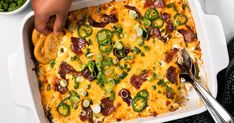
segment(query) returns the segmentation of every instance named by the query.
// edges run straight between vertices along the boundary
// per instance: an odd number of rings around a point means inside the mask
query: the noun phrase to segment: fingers
[[[35,15],[35,26],[37,30],[37,31],[41,32],[45,34],[48,34],[49,32],[49,31],[46,27],[47,23],[49,19],[49,17],[47,16]]]
[[[66,19],[66,15],[56,15],[56,19],[54,25],[54,29],[53,27],[54,33],[56,33],[57,34],[62,31],[65,24]]]

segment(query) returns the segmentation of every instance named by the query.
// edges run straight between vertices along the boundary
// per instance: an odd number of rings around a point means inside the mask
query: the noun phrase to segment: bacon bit
[[[165,61],[167,63],[171,62],[172,60],[179,50],[176,48],[174,48],[168,52],[166,52],[166,56]]]
[[[185,29],[181,29],[177,31],[182,34],[186,43],[190,43],[194,41],[196,41],[194,40],[198,37],[197,36],[190,27],[187,26],[187,27],[186,31]]]
[[[176,68],[172,66],[170,66],[167,70],[167,75],[166,76],[169,81],[173,83],[177,83],[177,77],[178,75],[176,71]]]
[[[125,101],[128,105],[129,106],[130,106],[131,100],[132,99],[131,94],[129,90],[123,88],[123,89],[120,90],[118,94],[118,95],[122,97],[123,101]]]
[[[86,68],[83,68],[85,69],[81,71],[81,72],[84,77],[85,78],[89,80],[90,81],[92,81],[97,78],[96,77],[95,75],[94,77],[87,66]]]
[[[146,8],[150,7],[154,5],[154,1],[152,0],[146,0],[144,4],[145,9]]]
[[[65,62],[62,62],[59,67],[59,69],[58,73],[62,79],[66,79],[66,74],[72,74],[77,75],[81,75],[81,73],[76,71],[72,66]]]
[[[117,119],[118,122],[123,120],[118,118]]]
[[[109,99],[109,97],[105,98],[104,97],[101,101],[101,111],[102,115],[107,116],[111,114],[113,111],[114,113],[115,107],[114,109],[113,101]]]
[[[168,92],[166,92],[166,97],[172,99],[174,98],[175,93],[171,92],[166,91]]]
[[[155,117],[159,114],[157,112],[153,112],[153,117]]]
[[[166,104],[167,106],[172,102],[168,100],[167,99]]]
[[[139,75],[133,75],[130,79],[130,83],[137,89],[139,89],[144,81],[146,81],[147,76],[148,78],[148,73],[150,72],[146,71],[144,72],[143,72]]]
[[[75,54],[79,55],[83,53],[81,49],[81,48],[85,48],[85,45],[89,43],[86,41],[85,40],[85,39],[73,37],[71,39],[72,44],[71,49]]]
[[[110,23],[114,23],[118,22],[118,19],[115,14],[111,15],[108,15],[104,14],[103,17],[103,22],[97,22],[91,17],[89,17],[89,20],[88,20],[91,26],[92,24],[93,27],[97,27],[102,28],[106,26],[106,25]]]
[[[158,39],[163,41],[164,42],[168,41],[167,40],[166,38],[162,36],[160,30],[156,28],[150,27],[147,29],[150,37],[157,37]]]
[[[55,87],[56,87],[56,90],[62,94],[64,94],[68,91],[67,87],[65,87],[61,86],[58,82]]]
[[[166,26],[166,32],[168,33],[172,32],[175,28],[173,24],[170,19],[170,14],[166,13],[164,13],[163,12],[162,17],[165,21],[167,25]]]
[[[169,19],[167,22],[166,20],[166,28],[165,29],[167,33],[168,33],[172,32],[175,28],[173,24]]]
[[[87,119],[89,123],[93,123],[94,122],[93,119],[93,112],[91,108],[89,107],[84,107],[82,106],[83,111],[85,111],[86,112],[84,116],[80,114],[80,120],[82,121],[86,121]],[[81,102],[81,104],[82,104],[82,103]]]
[[[124,5],[124,7],[130,10],[131,10],[135,11],[138,15],[139,18],[143,17],[142,16],[141,12],[135,7],[133,6],[128,5]]]
[[[168,21],[170,18],[170,14],[166,13],[164,13],[163,12],[162,17],[165,21]]]
[[[154,0],[154,6],[157,8],[164,8],[165,6],[164,0]]]
[[[61,93],[61,94],[65,94],[68,90],[67,87],[65,87],[61,86],[59,82],[61,79],[56,76],[54,76],[51,81],[52,85],[52,89],[55,91],[57,91]]]

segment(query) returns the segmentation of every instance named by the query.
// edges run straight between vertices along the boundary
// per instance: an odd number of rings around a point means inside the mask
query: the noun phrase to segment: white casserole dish
[[[35,71],[31,71],[35,66],[31,58],[32,53],[30,51],[31,32],[34,27],[34,13],[30,12],[24,19],[22,23],[21,32],[20,46],[18,50],[13,54],[9,56],[8,63],[9,72],[13,94],[14,94],[16,105],[25,107],[30,108],[35,115],[36,122],[40,123],[46,123],[47,119],[44,114],[43,108],[41,102],[41,98]],[[208,78],[207,86],[214,97],[216,97],[217,93],[217,80],[216,76],[218,72],[222,69],[227,66],[228,62],[228,56],[225,37],[221,23],[217,16],[209,15],[204,14],[201,8],[200,4],[198,0],[189,0],[190,7],[195,21],[199,40],[201,41],[201,47],[203,55],[205,70],[207,74],[206,78]],[[159,122],[163,122],[181,118],[193,115],[198,114],[206,110],[202,104],[198,96],[193,89],[189,93],[189,99],[188,103],[185,108],[180,109],[176,111],[154,117],[150,117],[137,119],[126,122],[153,122],[151,123]],[[71,10],[78,9],[89,6],[97,5],[101,3],[109,1],[109,0],[94,1],[92,0],[84,0],[80,1],[75,1],[73,2]]]

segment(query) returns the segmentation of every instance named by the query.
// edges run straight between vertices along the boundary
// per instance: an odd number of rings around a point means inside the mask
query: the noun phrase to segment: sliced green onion
[[[82,96],[86,96],[87,95],[87,91],[85,89],[81,88],[78,90],[78,95]]]
[[[61,86],[66,87],[68,85],[67,80],[63,79],[62,78],[59,82]]]
[[[138,37],[139,37],[143,35],[143,30],[139,27],[138,29],[137,27],[136,34]]]
[[[84,77],[83,76],[80,76],[76,77],[75,81],[77,82],[81,82],[84,81]]]
[[[83,107],[89,107],[91,102],[91,100],[87,99],[86,98],[83,102]]]
[[[112,99],[112,102],[115,98],[115,94],[112,90],[110,93],[110,97],[109,97],[111,101]]]
[[[142,45],[144,42],[145,41],[141,38],[138,38],[137,41],[138,45]]]
[[[108,78],[107,83],[104,84],[104,88],[106,92],[110,93],[112,90],[112,89],[115,85],[115,81],[113,79],[109,79]]]
[[[119,60],[116,58],[113,59],[113,64],[117,64]]]
[[[52,59],[49,63],[51,68],[53,68],[55,65],[55,59]]]
[[[94,104],[96,105],[91,106],[92,111],[96,114],[100,113],[101,109],[100,105],[98,104]]]
[[[129,15],[132,19],[136,19],[138,16],[139,15],[135,12],[137,11],[131,10],[129,10]]]
[[[120,50],[123,49],[123,44],[120,42],[116,42],[116,48]]]
[[[128,74],[128,73],[124,71],[119,77],[120,79],[124,79]]]
[[[97,54],[97,59],[98,61],[102,61],[103,60],[103,56],[101,54]]]

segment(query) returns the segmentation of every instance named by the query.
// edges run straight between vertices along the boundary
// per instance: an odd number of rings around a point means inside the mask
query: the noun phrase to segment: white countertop
[[[33,123],[34,121],[34,117],[30,110],[25,108],[19,107],[16,106],[11,92],[10,83],[8,75],[7,60],[9,55],[15,52],[16,50],[19,46],[20,25],[22,20],[26,14],[31,10],[29,6],[26,10],[17,15],[11,16],[0,16],[0,38],[1,36],[0,45],[1,43],[0,54],[1,58],[0,59],[0,75],[1,79],[0,84],[0,123]],[[233,36],[234,38],[234,7],[231,7],[234,5],[234,1],[232,0],[200,0],[201,3],[204,11],[209,14],[214,14],[219,16],[222,22],[224,28],[225,34],[227,41],[229,41]]]

